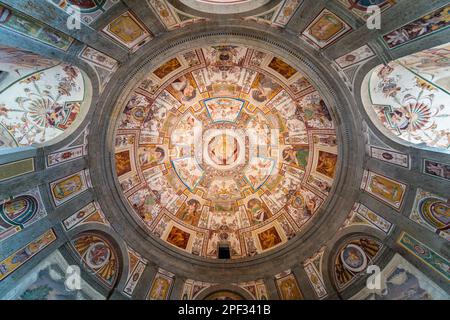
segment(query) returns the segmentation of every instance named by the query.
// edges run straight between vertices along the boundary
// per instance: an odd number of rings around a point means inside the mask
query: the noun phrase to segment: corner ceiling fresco
[[[115,162],[117,176],[125,197],[136,217],[142,220],[150,233],[175,247],[198,256],[217,258],[218,244],[229,243],[232,258],[251,256],[279,247],[297,234],[317,212],[330,192],[338,162],[336,134],[330,113],[319,93],[300,72],[280,58],[266,52],[242,46],[218,45],[184,52],[170,59],[150,73],[133,92],[118,122],[115,141]]]

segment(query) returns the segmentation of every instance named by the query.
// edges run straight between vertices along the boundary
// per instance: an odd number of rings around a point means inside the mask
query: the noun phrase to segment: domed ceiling
[[[209,258],[217,258],[219,244],[229,244],[232,259],[251,256],[277,248],[290,239],[305,226],[324,201],[331,189],[338,159],[336,135],[332,118],[321,96],[301,72],[273,54],[248,47],[232,45],[213,45],[183,52],[156,68],[139,84],[130,97],[118,122],[115,141],[116,172],[125,198],[137,219],[142,219],[149,233],[186,252]]]

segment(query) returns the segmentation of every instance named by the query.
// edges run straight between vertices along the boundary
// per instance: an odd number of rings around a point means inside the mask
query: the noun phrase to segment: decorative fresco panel
[[[41,196],[38,187],[5,200],[0,201],[0,242],[17,233],[34,223],[44,218],[47,214],[46,210],[43,204]]]
[[[62,224],[66,230],[71,230],[78,226],[89,223],[98,223],[103,224],[108,226],[110,225],[99,205],[97,202],[92,202],[87,205],[70,216],[64,220]]]
[[[370,156],[373,158],[378,159],[382,161],[397,165],[409,169],[410,165],[410,159],[408,154],[401,153],[394,151],[372,146],[370,146]]]
[[[341,69],[345,69],[355,65],[359,65],[367,61],[371,58],[375,56],[375,54],[371,48],[367,45],[365,45],[347,54],[336,59],[335,60],[335,61],[339,66]]]
[[[442,30],[447,29],[450,24],[449,18],[450,12],[450,6],[448,5],[429,13],[418,19],[395,30],[387,34],[383,37],[388,47],[392,49],[406,44],[410,42]]]
[[[34,165],[35,161],[34,158],[28,158],[26,159],[20,160],[3,164],[0,165],[0,181],[8,180],[9,179],[30,173],[35,171],[35,167]]]
[[[219,242],[228,241],[232,259],[258,254],[275,248],[289,241],[315,214],[330,191],[339,165],[336,135],[330,111],[320,95],[297,69],[270,53],[236,45],[216,45],[211,47],[193,48],[168,58],[162,65],[155,67],[133,93],[120,118],[115,143],[117,176],[130,206],[136,216],[144,222],[149,233],[188,253],[210,258],[217,258]]]
[[[85,148],[82,146],[78,146],[80,147],[76,147],[64,150],[59,152],[53,153],[47,156],[47,163],[48,167],[52,167],[63,163],[78,159],[84,156],[85,154]]]
[[[96,233],[84,232],[85,233],[78,234],[71,242],[72,247],[82,260],[83,267],[101,280],[106,285],[111,288],[116,281],[119,273],[119,264],[117,252],[108,239]]]
[[[356,225],[368,225],[373,227],[387,234],[391,231],[393,224],[377,214],[362,204],[360,203],[355,203],[352,209],[342,227],[344,228]]]
[[[73,38],[42,23],[34,20],[20,13],[17,13],[1,5],[0,6],[0,27],[17,33],[37,41],[41,42],[58,49],[65,51],[67,51],[74,40]]]
[[[383,176],[370,171],[365,170],[362,181],[361,185],[361,189],[362,189],[375,197],[393,207],[398,211],[402,205],[405,194],[406,189],[406,185],[402,183]]]
[[[428,229],[436,233],[450,242],[450,234],[449,230],[450,226],[450,200],[418,188],[416,194],[413,207],[409,218],[422,225]]]
[[[50,187],[52,196],[55,203],[58,206],[66,202],[76,196],[87,190],[90,185],[90,183],[87,170],[80,172],[60,179],[50,183]]]
[[[122,45],[129,49],[133,52],[139,49],[143,45],[149,41],[154,37],[149,30],[145,27],[143,23],[139,21],[137,17],[131,12],[127,11],[115,19],[106,26],[102,31],[118,42]]]
[[[339,38],[351,30],[351,27],[341,19],[332,12],[326,9],[324,9],[314,20],[306,29],[301,35],[302,37],[315,46],[319,48],[323,48],[331,44]]]
[[[170,295],[174,280],[174,275],[166,270],[160,269],[159,268],[158,272],[153,280],[151,287],[147,296],[147,300],[168,300]]]
[[[147,260],[141,257],[137,252],[132,249],[128,247],[129,270],[125,287],[123,290],[123,293],[128,296],[131,297],[147,265]]]
[[[350,299],[357,300],[446,300],[450,299],[449,293],[447,293],[401,256],[397,253],[386,266],[381,273],[381,286],[380,290],[370,290],[365,288]]]
[[[45,248],[56,240],[56,236],[53,230],[51,229],[46,232],[28,244],[24,247],[17,251],[0,262],[0,281],[1,281],[24,264],[33,257]]]
[[[44,143],[60,135],[74,123],[81,111],[85,97],[84,78],[79,69],[71,65],[61,64],[54,67],[42,70],[18,80],[0,93],[0,127],[5,128],[5,134],[0,130],[0,146],[26,146],[36,143]],[[7,142],[13,139],[13,143]]]
[[[444,164],[436,161],[425,159],[424,158],[423,165],[423,173],[440,178],[447,180],[450,180],[450,165]]]
[[[306,273],[309,281],[315,293],[320,300],[326,298],[328,294],[324,283],[322,271],[322,263],[324,252],[327,247],[322,247],[319,251],[315,253],[312,257],[306,260],[303,264]]]
[[[432,250],[431,249],[414,238],[407,233],[403,232],[397,241],[397,243],[435,271],[444,277],[448,282],[450,279],[449,261]]]
[[[303,298],[302,294],[299,288],[298,283],[294,275],[291,271],[292,270],[288,270],[275,276],[277,287],[279,294],[281,300],[302,300]]]

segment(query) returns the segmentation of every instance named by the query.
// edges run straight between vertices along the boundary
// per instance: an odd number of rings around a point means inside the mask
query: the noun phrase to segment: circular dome
[[[218,44],[187,50],[169,58],[142,79],[129,98],[118,121],[115,136],[115,158],[116,172],[123,194],[135,218],[144,222],[148,233],[185,252],[208,258],[218,258],[220,249],[225,248],[233,259],[256,255],[279,247],[295,236],[316,213],[330,192],[338,162],[338,154],[335,127],[324,100],[302,73],[276,55],[249,46]]]

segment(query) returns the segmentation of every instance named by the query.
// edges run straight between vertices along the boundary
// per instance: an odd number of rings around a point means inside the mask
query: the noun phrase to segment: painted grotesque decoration
[[[217,259],[219,243],[229,243],[232,258],[250,256],[273,249],[285,243],[299,231],[317,211],[331,190],[339,161],[335,129],[329,110],[320,95],[299,71],[281,58],[260,50],[234,45],[218,45],[183,52],[154,68],[140,84],[124,107],[117,128],[115,158],[117,176],[130,206],[153,234],[175,247],[193,254]]]
[[[52,65],[49,60],[24,52],[20,53],[16,51],[13,57],[9,54],[11,50],[0,48],[1,52],[7,50],[10,60],[0,64],[0,68],[8,69],[12,75],[16,74],[16,70],[21,73],[21,77],[7,77],[8,84],[3,87],[0,81],[0,147],[14,147],[45,143],[59,136],[73,125],[83,110],[85,97],[85,78],[77,67],[66,64]],[[30,62],[41,67],[29,67]]]
[[[450,47],[449,44],[430,49],[402,58],[387,65],[375,68],[370,75],[368,86],[369,94],[368,101],[369,105],[375,112],[380,123],[393,134],[401,139],[419,146],[425,146],[448,150],[450,146],[450,114],[449,97],[450,87],[449,83],[450,73]]]

